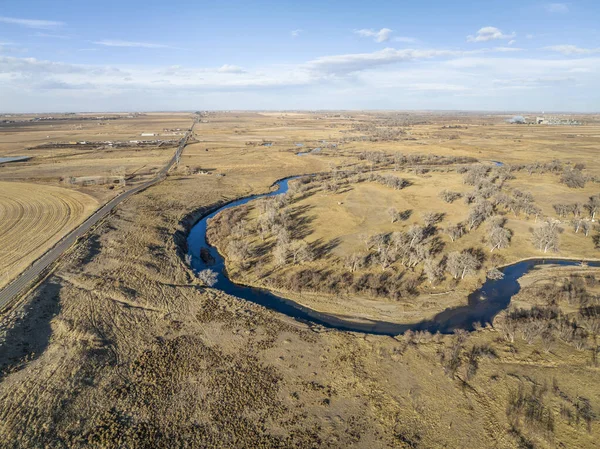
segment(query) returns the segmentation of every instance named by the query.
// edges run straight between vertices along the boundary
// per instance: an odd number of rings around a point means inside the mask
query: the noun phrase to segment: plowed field
[[[0,182],[0,287],[19,274],[25,267],[31,263],[87,217],[98,207],[98,202],[90,196],[82,193],[58,187],[45,186],[27,183]]]

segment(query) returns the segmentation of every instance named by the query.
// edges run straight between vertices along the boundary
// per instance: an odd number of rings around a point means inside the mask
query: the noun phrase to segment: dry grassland
[[[512,340],[501,331],[501,316],[496,327],[456,336],[407,335],[396,338],[361,335],[315,328],[201,285],[183,262],[186,231],[206,208],[237,196],[266,191],[274,180],[291,175],[321,171],[348,159],[334,155],[296,157],[294,141],[339,138],[350,119],[322,114],[287,114],[214,113],[196,131],[200,143],[187,147],[183,164],[210,172],[206,175],[187,175],[175,170],[168,180],[128,200],[67,257],[51,277],[17,309],[3,317],[0,342],[0,445],[4,447],[126,447],[131,448],[214,447],[233,448],[280,447],[290,448],[477,447],[516,448],[595,447],[600,426],[600,387],[596,345],[591,336],[585,347],[575,348],[572,340],[557,338],[547,351],[539,335],[531,340],[518,330]],[[350,237],[336,251],[346,251],[352,244],[353,227],[361,220],[354,208],[376,193],[413,206],[415,199],[403,196],[414,186],[395,193],[376,185],[362,184],[343,199],[338,211],[348,223],[339,223]],[[412,126],[413,133],[429,133],[456,117],[407,116],[440,123]],[[520,307],[538,305],[538,291],[524,288],[518,298]],[[388,150],[417,151],[418,141],[383,142]],[[570,275],[563,269],[549,269],[527,275],[561,280]],[[575,309],[562,295],[556,307],[571,315]],[[361,151],[371,144],[359,142],[343,146],[341,151]],[[471,122],[502,121],[499,117],[467,116]],[[375,215],[364,223],[385,228],[383,217]],[[248,141],[274,140],[272,148],[244,144]],[[479,128],[477,139],[483,141],[496,125]],[[361,120],[375,120],[377,115],[352,114]],[[488,148],[455,150],[470,155]],[[587,269],[582,273],[599,276],[597,270]],[[324,194],[320,200],[338,207]],[[455,139],[443,143],[459,146]]]
[[[457,173],[458,166],[435,167],[428,173],[418,176],[410,166],[398,172],[380,168],[376,173],[401,177],[411,184],[400,191],[373,182],[345,185],[336,192],[323,191],[302,196],[283,209],[296,221],[302,223],[299,238],[313,246],[328,246],[332,249],[313,262],[299,262],[278,267],[274,263],[275,237],[265,241],[257,233],[259,208],[251,206],[245,240],[255,255],[240,266],[229,259],[229,273],[241,283],[277,289],[284,294],[315,309],[330,313],[405,323],[428,319],[447,308],[466,304],[468,294],[484,282],[486,271],[500,264],[511,263],[524,258],[544,256],[532,243],[532,229],[540,226],[545,217],[561,222],[560,249],[551,256],[594,259],[600,254],[591,234],[587,237],[572,228],[571,217],[558,217],[553,208],[554,204],[586,203],[590,196],[600,194],[598,182],[588,182],[584,188],[570,188],[559,182],[560,174],[515,172],[502,189],[506,191],[518,190],[531,193],[535,204],[542,210],[538,219],[499,210],[506,219],[505,227],[512,232],[510,247],[491,253],[487,243],[487,228],[485,223],[454,242],[441,232],[444,228],[466,220],[471,206],[460,199],[449,204],[438,196],[445,189],[465,195],[474,188],[463,181],[464,175]],[[383,119],[358,114],[352,120],[332,119],[319,124],[309,146],[323,146],[322,153],[301,158],[322,160],[330,167],[352,168],[359,163],[358,156],[365,151],[380,151],[389,154],[433,154],[443,156],[470,156],[489,166],[492,160],[515,164],[548,163],[556,159],[568,163],[583,163],[589,176],[600,174],[596,153],[595,138],[600,129],[594,117],[588,117],[589,125],[578,127],[543,126],[521,126],[505,124],[502,117],[494,116],[493,123],[481,124],[486,119],[475,117],[447,120],[437,117],[434,124],[407,126],[406,134],[399,141],[371,142],[347,140],[365,132],[348,132],[356,123],[371,124]],[[457,284],[451,277],[433,287],[426,282],[421,285],[419,294],[394,299],[347,293],[344,284],[334,294],[286,288],[277,278],[289,278],[304,270],[341,276],[348,271],[343,262],[349,255],[366,253],[365,236],[407,231],[413,225],[423,226],[423,214],[443,212],[443,218],[437,225],[444,254],[480,248],[485,259],[479,272]],[[294,127],[288,116],[273,114],[267,116],[284,122],[279,135],[269,127],[260,127],[262,139],[274,143],[270,150],[297,151],[294,143],[310,140],[297,130],[306,116]],[[234,233],[224,240],[212,239],[222,253],[228,255],[228,243],[241,237]],[[392,223],[387,210],[410,211],[409,218]],[[416,276],[421,272],[420,264],[416,271],[397,266],[391,271]],[[369,270],[377,275],[382,271],[376,267]],[[338,145],[333,148],[326,145],[334,142]],[[379,127],[385,130],[384,120]],[[374,130],[367,128],[367,135]]]

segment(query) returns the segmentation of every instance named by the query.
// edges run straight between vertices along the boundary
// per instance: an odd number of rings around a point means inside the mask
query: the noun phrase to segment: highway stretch
[[[64,237],[54,246],[25,270],[15,279],[0,291],[0,313],[16,302],[21,294],[27,291],[30,286],[67,250],[79,239],[83,237],[90,229],[106,216],[117,206],[130,197],[147,188],[163,180],[168,172],[179,159],[192,133],[197,120],[195,120],[190,129],[181,140],[175,153],[165,166],[159,171],[153,179],[147,181],[142,184],[122,193],[108,202],[90,216],[80,225]]]

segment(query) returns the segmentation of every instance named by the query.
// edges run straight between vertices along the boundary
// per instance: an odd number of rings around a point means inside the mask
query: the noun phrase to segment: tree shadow
[[[42,284],[31,301],[23,307],[22,315],[16,318],[15,324],[7,332],[4,340],[0,345],[0,381],[6,376],[22,369],[29,363],[38,358],[48,346],[52,331],[51,326],[51,321],[60,311],[60,294],[61,286],[55,279]]]
[[[402,211],[399,215],[399,219],[402,221],[404,221],[409,220],[413,213],[413,211],[412,209],[408,209],[404,211]]]
[[[291,238],[300,240],[305,238],[312,233],[312,229],[310,225],[315,219],[315,215],[307,216],[306,213],[315,207],[311,205],[303,205],[290,208],[289,212],[289,216],[293,224],[289,230]]]
[[[332,250],[336,248],[341,242],[341,238],[335,238],[325,243],[322,238],[311,243],[310,246],[315,258],[319,259],[324,258],[330,254]]]
[[[100,235],[96,234],[91,235],[85,240],[86,244],[86,249],[85,256],[81,260],[81,266],[85,265],[91,262],[100,252],[102,248],[102,245],[100,241]]]

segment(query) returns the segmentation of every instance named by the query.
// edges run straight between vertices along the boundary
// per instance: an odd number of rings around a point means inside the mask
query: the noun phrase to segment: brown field
[[[80,114],[69,116],[59,115],[53,116],[56,120],[35,121],[35,116],[19,115],[9,117],[17,123],[0,123],[0,157],[17,156],[31,156],[30,161],[9,163],[0,165],[0,181],[22,181],[65,186],[65,179],[82,177],[105,178],[117,174],[125,176],[128,184],[136,184],[151,176],[171,158],[176,144],[159,146],[155,145],[146,146],[112,147],[104,142],[129,142],[133,140],[177,140],[182,137],[163,130],[168,129],[188,129],[193,121],[190,113],[157,113],[131,116],[127,114]],[[91,184],[76,187],[104,202],[119,192],[110,182],[102,185]],[[89,117],[119,117],[115,120],[88,119]],[[78,142],[91,142],[91,145],[72,145]],[[157,134],[151,137],[141,137],[142,133]],[[53,143],[57,144],[47,148],[38,148]]]
[[[202,285],[183,261],[187,229],[210,206],[251,193],[266,192],[275,180],[292,175],[329,171],[336,166],[357,163],[357,154],[365,150],[471,156],[487,163],[493,159],[516,164],[557,159],[586,163],[588,175],[598,175],[597,137],[600,133],[597,117],[585,116],[586,127],[507,126],[502,115],[403,113],[230,113],[212,113],[195,129],[198,142],[187,147],[181,165],[167,180],[134,196],[90,233],[89,238],[70,252],[54,273],[16,308],[3,316],[0,332],[0,443],[4,447],[226,447],[358,447],[362,448],[407,447],[482,447],[515,448],[595,447],[600,429],[600,392],[596,320],[583,315],[583,308],[597,305],[599,270],[590,268],[543,268],[524,277],[513,308],[543,307],[545,315],[538,317],[513,309],[498,316],[493,325],[465,335],[407,335],[394,338],[327,330],[300,322]],[[421,219],[422,210],[439,207],[436,190],[450,182],[464,190],[458,174],[434,171],[423,176],[406,171],[398,175],[415,181],[400,192],[366,181],[343,193],[318,192],[287,207],[310,206],[311,239],[339,237],[342,241],[330,255],[332,261],[353,250],[357,229],[367,226],[374,231],[391,229],[383,208],[390,202],[415,209],[410,222],[397,224],[401,228]],[[565,189],[554,175],[518,175],[511,183],[530,190],[547,215],[547,202],[583,200],[598,185],[590,182],[585,189]],[[390,115],[406,133],[399,140],[342,142],[343,138],[369,135],[371,131],[349,131],[353,124],[379,123],[382,130]],[[564,229],[560,256],[593,250],[591,237],[578,247],[570,229]],[[322,140],[341,142],[337,148],[324,148],[321,154],[297,157],[296,141],[316,148]],[[505,258],[518,258],[533,252],[527,237],[505,250]],[[368,313],[385,306],[390,317],[408,305],[377,299]],[[447,221],[463,216],[467,208],[460,200],[447,207]],[[515,236],[528,232],[517,228],[536,224],[521,217],[514,222]],[[482,276],[482,272],[457,285],[466,291]],[[445,125],[459,123],[469,129],[441,129]],[[184,167],[200,168],[204,174],[189,174]],[[245,145],[266,140],[273,146]],[[8,164],[0,168],[3,173],[13,170]],[[341,308],[350,304],[337,297]]]
[[[60,238],[78,225],[98,207],[98,202],[89,195],[63,188],[16,182],[0,182],[0,265],[3,271],[0,281],[0,288],[4,285],[56,243]]]

